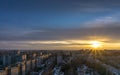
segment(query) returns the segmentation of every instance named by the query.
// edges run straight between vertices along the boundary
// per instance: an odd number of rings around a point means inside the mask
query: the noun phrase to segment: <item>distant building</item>
[[[11,51],[5,51],[7,52],[3,51],[1,52],[0,53],[0,69],[4,69],[3,68],[12,64],[17,64],[15,63],[20,62],[27,59],[27,58],[26,54],[21,54],[20,51],[13,51],[9,52]]]
[[[10,65],[12,60],[11,61],[11,56],[9,55],[1,55],[0,58],[0,63],[1,67],[3,67],[9,65]]]
[[[27,60],[27,55],[25,53],[23,56],[22,54],[22,58],[23,62],[25,60]]]
[[[58,55],[57,58],[57,64],[61,64],[63,60],[63,57],[60,55]]]

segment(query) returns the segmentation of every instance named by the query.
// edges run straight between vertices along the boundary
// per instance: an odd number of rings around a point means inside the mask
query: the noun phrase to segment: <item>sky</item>
[[[120,49],[120,21],[120,0],[0,0],[0,49],[46,49],[44,50],[53,49],[59,50],[62,49],[78,49],[91,48],[91,41],[99,41],[102,45],[101,49]]]

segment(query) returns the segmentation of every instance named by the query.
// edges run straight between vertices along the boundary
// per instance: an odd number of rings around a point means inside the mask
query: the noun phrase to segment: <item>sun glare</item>
[[[97,41],[93,41],[92,40],[91,45],[93,48],[97,48],[101,47],[101,42]]]

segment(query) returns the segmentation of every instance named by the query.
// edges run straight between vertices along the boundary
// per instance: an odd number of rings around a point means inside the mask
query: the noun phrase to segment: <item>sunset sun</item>
[[[101,42],[97,41],[92,41],[91,44],[92,49],[93,48],[97,48],[101,47]]]

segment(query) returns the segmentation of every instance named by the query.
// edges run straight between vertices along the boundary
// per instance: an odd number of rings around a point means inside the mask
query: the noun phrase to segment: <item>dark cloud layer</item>
[[[107,27],[103,26],[105,27],[100,27],[96,28],[98,27],[86,28],[79,28],[73,29],[75,28],[71,29],[45,29],[41,31],[41,29],[25,31],[20,31],[20,34],[18,30],[18,35],[16,31],[16,33],[11,33],[13,32],[6,34],[8,33],[1,32],[0,35],[0,40],[3,41],[30,41],[34,40],[32,41],[37,40],[63,40],[72,39],[70,40],[75,39],[89,39],[90,36],[104,37],[102,38],[106,37],[109,38],[113,40],[119,40],[120,36],[119,31],[120,33],[120,26],[105,26]]]
[[[1,0],[0,3],[0,8],[4,10],[13,10],[17,11],[15,10],[22,11],[20,10],[29,11],[27,10],[35,12],[33,10],[39,11],[40,9],[40,11],[43,10],[54,10],[56,11],[59,10],[57,11],[61,10],[59,11],[64,10],[64,11],[67,10],[71,10],[69,11],[73,10],[86,11],[104,11],[113,9],[117,9],[115,8],[119,9],[120,5],[120,1],[118,0]]]

